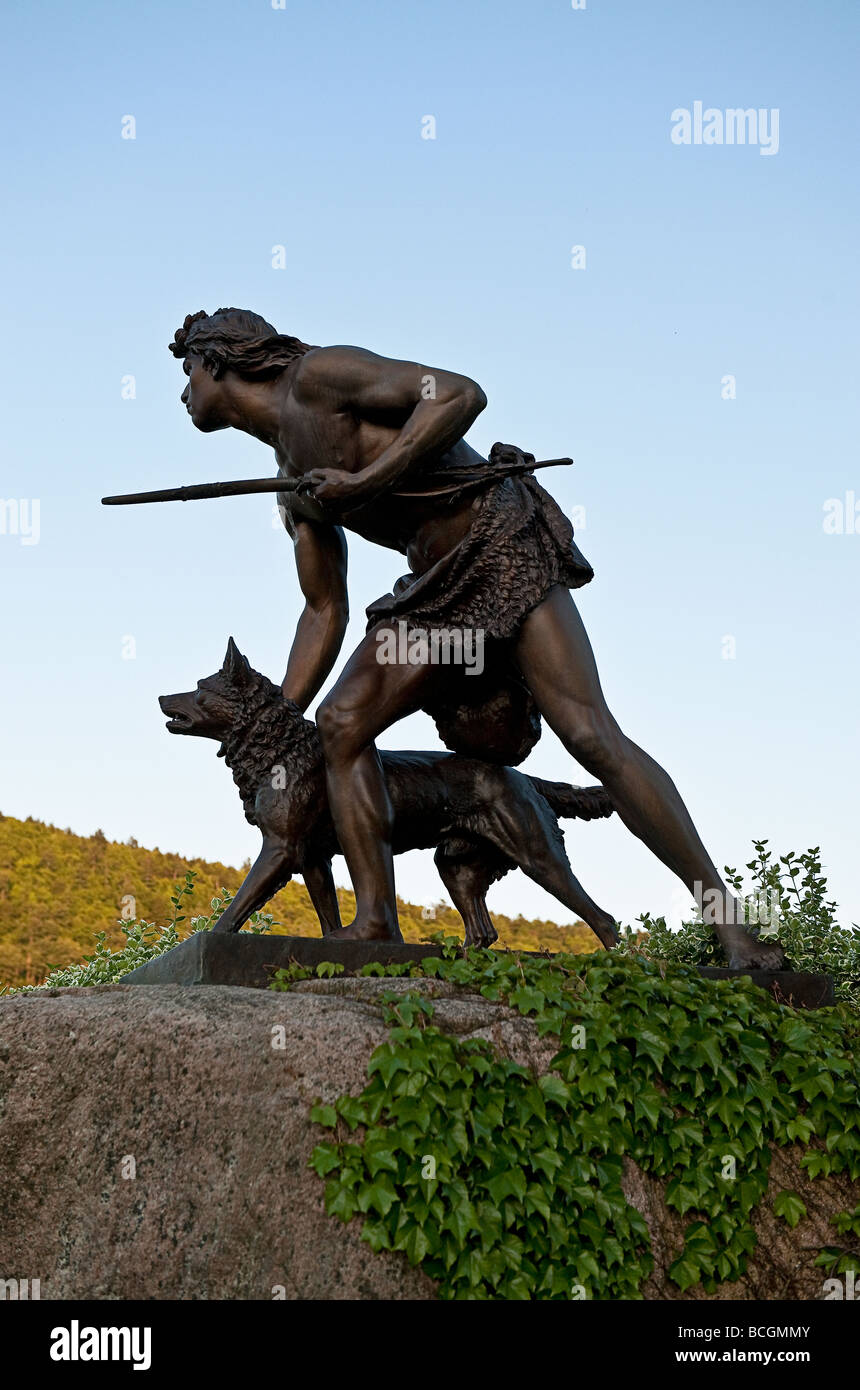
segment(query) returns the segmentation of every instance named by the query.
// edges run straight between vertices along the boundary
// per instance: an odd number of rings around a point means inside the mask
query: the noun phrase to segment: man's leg
[[[356,920],[329,935],[329,939],[402,939],[398,926],[392,852],[392,810],[379,756],[374,745],[375,738],[396,721],[421,707],[429,686],[438,679],[438,666],[381,663],[378,636],[383,629],[379,626],[366,636],[350,659],[335,686],[319,706],[316,718],[325,757],[329,804],[338,838],[349,870],[356,897]]]
[[[588,636],[569,592],[559,586],[523,620],[516,651],[518,664],[544,718],[571,754],[606,787],[622,820],[684,883],[691,892],[705,895],[704,918],[713,926],[733,967],[781,968],[781,949],[757,941],[740,923],[744,919],[704,847],[676,787],[665,771],[623,733],[606,706]]]

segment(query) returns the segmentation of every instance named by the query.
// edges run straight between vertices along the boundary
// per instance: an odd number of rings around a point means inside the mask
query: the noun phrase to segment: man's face
[[[191,354],[184,359],[183,370],[189,379],[180,399],[186,407],[196,428],[204,432],[212,432],[229,427],[229,421],[224,417],[225,403],[223,386],[204,366],[200,358]]]

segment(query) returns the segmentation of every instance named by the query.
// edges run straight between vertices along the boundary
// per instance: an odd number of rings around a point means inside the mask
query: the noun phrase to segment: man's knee
[[[340,700],[334,690],[320,704],[316,713],[316,723],[326,760],[330,762],[345,759],[357,753],[372,740],[372,735],[368,735],[360,711],[353,705]]]
[[[594,708],[579,706],[564,739],[567,749],[588,772],[603,779],[611,778],[621,765],[624,757],[624,738],[611,716]]]

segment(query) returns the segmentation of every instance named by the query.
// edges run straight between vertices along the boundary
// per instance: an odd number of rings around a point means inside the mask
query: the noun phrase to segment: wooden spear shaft
[[[261,493],[290,492],[299,490],[305,482],[304,478],[290,478],[281,476],[189,485],[137,493],[107,496],[101,499],[103,505],[123,505],[195,500]],[[517,464],[493,470],[492,478],[483,473],[475,478],[475,486],[481,485],[494,478],[526,473],[541,468],[570,465],[573,461],[567,457],[536,462],[529,465]],[[423,497],[458,491],[473,484],[461,480],[445,488],[422,492],[397,492],[391,495],[406,497]]]

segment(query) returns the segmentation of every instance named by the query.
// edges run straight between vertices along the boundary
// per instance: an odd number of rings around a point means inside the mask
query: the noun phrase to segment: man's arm
[[[347,547],[341,528],[290,515],[288,508],[282,505],[281,514],[294,542],[298,578],[305,600],[305,606],[298,622],[282,687],[283,696],[292,700],[304,711],[318,692],[331,671],[342,645],[348,621],[347,574]]]
[[[323,390],[333,408],[352,411],[362,419],[400,426],[397,436],[371,464],[351,475],[336,469],[313,469],[306,475],[315,497],[322,502],[355,500],[356,505],[391,487],[405,472],[417,472],[438,460],[464,436],[488,402],[478,383],[465,376],[411,362],[387,359],[358,348],[332,348],[319,351],[309,358],[297,388],[310,394]]]

